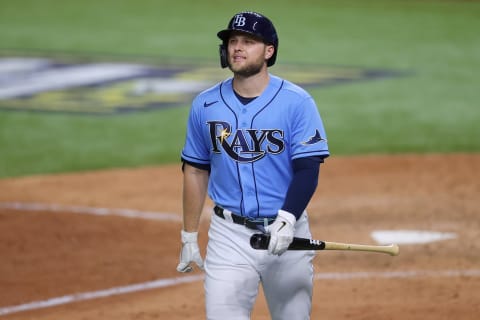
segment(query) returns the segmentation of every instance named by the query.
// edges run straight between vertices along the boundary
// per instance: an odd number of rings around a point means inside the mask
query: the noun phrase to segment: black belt
[[[259,226],[263,226],[272,224],[274,222],[275,218],[260,218],[254,219],[241,216],[231,213],[231,215],[233,223],[245,226],[245,227],[256,230],[259,230]],[[219,217],[226,220],[225,214],[224,213],[224,209],[218,206],[214,206],[214,213]]]

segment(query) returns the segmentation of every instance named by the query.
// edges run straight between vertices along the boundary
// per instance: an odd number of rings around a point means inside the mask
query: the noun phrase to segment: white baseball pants
[[[213,214],[209,231],[209,239],[205,263],[206,276],[205,283],[206,312],[208,320],[249,320],[257,296],[260,282],[262,284],[269,310],[273,320],[306,320],[310,319],[313,284],[313,263],[314,251],[287,251],[281,256],[271,255],[265,250],[258,250],[252,249],[249,242],[252,234],[259,232],[220,218]],[[295,237],[311,238],[307,216],[305,212],[295,225]]]

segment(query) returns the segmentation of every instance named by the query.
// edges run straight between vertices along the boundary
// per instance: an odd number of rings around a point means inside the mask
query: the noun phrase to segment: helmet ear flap
[[[227,50],[226,45],[223,43],[219,45],[219,49],[220,61],[221,67],[224,68],[228,67],[228,63]]]

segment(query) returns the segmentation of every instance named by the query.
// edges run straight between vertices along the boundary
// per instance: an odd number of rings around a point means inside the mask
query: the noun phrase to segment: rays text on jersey
[[[222,121],[208,121],[209,130],[213,153],[221,153],[223,149],[229,157],[238,162],[247,163],[257,161],[262,158],[267,154],[278,154],[284,151],[285,147],[285,143],[283,139],[284,135],[283,131],[279,129],[238,129],[232,132],[232,127],[228,122]]]

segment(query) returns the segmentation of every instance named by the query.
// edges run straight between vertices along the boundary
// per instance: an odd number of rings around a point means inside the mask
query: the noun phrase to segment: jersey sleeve
[[[182,150],[181,155],[182,160],[190,163],[194,163],[202,165],[207,165],[210,163],[209,156],[209,149],[205,140],[203,130],[204,125],[202,119],[203,117],[201,112],[202,110],[197,103],[198,99],[193,100],[189,115],[187,123],[186,137],[184,146]]]
[[[330,155],[328,147],[326,132],[318,109],[312,97],[308,96],[302,101],[298,107],[294,109],[292,129],[291,147],[292,151],[291,158],[296,159],[304,157],[317,156],[324,158],[328,157]]]

